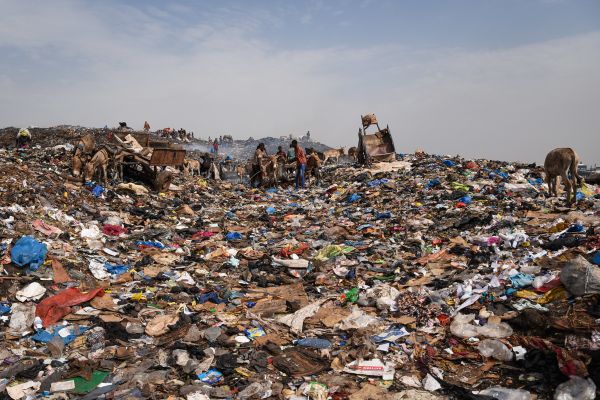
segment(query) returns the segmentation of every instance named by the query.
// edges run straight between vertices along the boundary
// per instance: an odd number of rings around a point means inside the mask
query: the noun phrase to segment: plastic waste
[[[580,223],[576,223],[567,229],[567,232],[570,233],[581,233],[585,231],[585,227]]]
[[[556,278],[554,275],[548,274],[550,275],[546,275],[536,276],[533,281],[532,286],[536,289],[538,289],[542,287],[549,282],[550,282]]]
[[[36,271],[45,261],[47,252],[47,248],[45,244],[38,241],[34,238],[30,236],[23,236],[16,242],[11,251],[11,261],[18,266],[21,267],[29,266],[29,270]]]
[[[348,203],[353,203],[361,199],[361,196],[359,194],[355,193],[354,193],[350,195],[347,200]]]
[[[206,372],[204,372],[200,374],[198,374],[198,379],[204,383],[211,385],[217,384],[217,383],[223,379],[223,375],[220,371],[213,369],[211,369]]]
[[[106,189],[100,185],[96,185],[92,190],[92,194],[96,197],[100,197],[104,191]]]
[[[294,342],[298,346],[322,349],[330,348],[331,347],[331,343],[329,340],[317,338],[302,338],[304,339],[299,339]]]
[[[38,300],[43,297],[46,292],[46,288],[41,285],[37,282],[33,282],[28,285],[21,290],[16,293],[16,299],[22,302],[29,301],[34,301]]]
[[[241,233],[237,232],[231,232],[226,235],[226,240],[231,241],[240,240],[243,238]]]
[[[270,390],[267,385],[261,382],[253,382],[245,388],[240,392],[238,393],[237,398],[240,399],[245,399],[256,398],[263,399]]]
[[[370,376],[377,376],[381,377],[385,380],[392,380],[394,376],[395,372],[395,368],[390,364],[386,364],[377,358],[372,360],[357,360],[352,362],[348,364],[344,367],[344,372],[354,374]]]
[[[492,339],[486,339],[481,341],[478,345],[478,352],[485,357],[490,357],[500,361],[508,361],[512,360],[513,356],[512,352],[505,344],[498,340]]]
[[[435,178],[433,179],[432,179],[427,183],[426,188],[429,189],[439,186],[441,183],[440,179],[439,178]]]
[[[356,303],[359,297],[359,289],[357,288],[352,288],[344,293],[341,297],[341,300],[347,303]]]
[[[469,323],[475,319],[475,314],[457,314],[450,325],[450,332],[456,336],[464,338],[483,336],[493,338],[503,338],[512,335],[513,331],[510,325],[502,322],[498,324],[489,323],[483,326],[479,326]]]
[[[108,263],[104,263],[104,268],[111,274],[116,275],[120,275],[127,272],[131,267],[127,265],[115,265]]]
[[[554,400],[594,400],[596,397],[596,386],[590,378],[586,379],[576,376],[571,376],[569,380],[558,385],[554,394]]]
[[[478,392],[479,395],[489,396],[495,399],[502,400],[531,400],[532,398],[531,394],[527,391],[522,389],[513,389],[501,387],[493,387]]]
[[[534,276],[532,275],[522,273],[518,273],[518,274],[510,276],[510,278],[513,288],[518,289],[529,286],[534,282]]]
[[[42,319],[43,325],[45,327],[52,325],[59,321],[62,317],[66,315],[71,311],[70,306],[76,305],[88,301],[97,296],[101,296],[105,293],[103,288],[98,288],[85,293],[76,288],[69,288],[60,292],[53,296],[46,298],[36,305],[35,315]]]
[[[596,265],[600,265],[600,251],[597,251],[594,256],[592,260],[592,263]]]
[[[468,196],[464,196],[458,199],[458,202],[463,202],[461,203],[467,204],[467,205],[472,203],[472,197],[467,195]]]
[[[588,262],[585,258],[580,255],[567,262],[562,268],[559,279],[570,293],[576,296],[581,296],[589,294],[600,293],[600,267],[594,265]]]

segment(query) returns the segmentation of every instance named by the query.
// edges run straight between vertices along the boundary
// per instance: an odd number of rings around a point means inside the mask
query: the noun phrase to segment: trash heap
[[[590,184],[581,188],[576,208],[565,208],[563,199],[547,198],[539,167],[490,161],[440,157],[423,154],[403,156],[403,161],[375,165],[370,169],[343,167],[325,169],[322,185],[297,192],[287,188],[256,190],[229,182],[177,176],[175,190],[159,193],[133,182],[93,193],[93,185],[83,185],[68,179],[71,153],[59,145],[20,152],[0,150],[0,369],[0,397],[14,399],[263,399],[268,398],[299,399],[594,399],[600,383],[600,281],[599,188]]]

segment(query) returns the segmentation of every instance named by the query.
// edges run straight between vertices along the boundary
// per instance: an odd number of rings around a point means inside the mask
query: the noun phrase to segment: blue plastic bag
[[[443,163],[448,167],[453,167],[457,164],[451,160],[444,160]]]
[[[472,200],[472,197],[467,195],[468,196],[464,196],[458,199],[458,201],[463,203],[466,204],[471,204]]]
[[[11,251],[11,261],[16,265],[20,267],[24,267],[28,265],[30,270],[35,271],[45,262],[47,252],[47,248],[45,244],[37,241],[36,239],[30,236],[23,236],[16,242]]]
[[[600,265],[600,251],[597,251],[592,260],[592,263],[598,265]]]
[[[107,262],[104,266],[109,273],[115,275],[120,275],[127,272],[132,267],[125,265],[113,265]]]
[[[209,302],[215,304],[227,303],[226,302],[226,301],[219,298],[217,293],[215,292],[211,292],[202,294],[196,296],[196,299],[197,303],[202,304]]]
[[[369,182],[366,184],[370,187],[375,187],[379,186],[388,182],[389,180],[385,178],[381,178],[383,179],[376,179]]]
[[[348,197],[348,203],[352,203],[357,201],[361,199],[361,196],[355,192]]]
[[[567,232],[570,233],[580,233],[585,231],[585,229],[583,225],[579,223],[577,223],[568,228]]]
[[[53,338],[57,336],[62,338],[65,345],[67,345],[75,340],[75,339],[90,328],[82,326],[77,327],[69,328],[70,333],[66,336],[63,337],[59,335],[59,331],[64,328],[64,326],[58,325],[53,328],[53,333],[51,333],[47,330],[38,330],[31,338],[35,341],[45,343],[51,342]]]
[[[229,232],[226,236],[226,240],[231,241],[237,240],[241,240],[243,237],[241,233],[237,232]]]
[[[105,189],[100,185],[96,185],[92,190],[92,194],[96,197],[100,197],[102,193],[103,193]]]
[[[161,243],[162,242],[154,241],[139,241],[135,243],[138,246],[152,247],[160,249],[164,249],[166,246]]]
[[[440,185],[441,183],[442,182],[438,179],[440,178],[435,178],[431,180],[430,180],[426,186],[427,189],[431,189],[432,188]]]
[[[8,304],[0,304],[0,315],[7,313],[11,311],[11,306]]]
[[[529,178],[528,181],[531,185],[536,186],[541,186],[544,182],[542,178],[538,178],[534,179],[533,178]]]
[[[529,286],[533,283],[534,279],[534,276],[529,274],[519,273],[517,274],[510,277],[510,278],[513,288],[517,289]]]
[[[266,210],[267,214],[271,215],[275,213],[276,211],[275,207],[270,206],[266,208]]]

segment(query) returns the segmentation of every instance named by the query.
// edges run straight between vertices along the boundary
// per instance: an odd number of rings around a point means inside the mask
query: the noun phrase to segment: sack
[[[600,267],[594,265],[588,262],[585,258],[579,255],[566,263],[563,267],[560,276],[560,280],[570,293],[576,296],[582,296],[588,294],[600,293]]]

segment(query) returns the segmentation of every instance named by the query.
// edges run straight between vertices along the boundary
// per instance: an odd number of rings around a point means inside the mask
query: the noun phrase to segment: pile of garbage
[[[378,164],[369,169],[344,166],[325,169],[322,185],[299,191],[278,187],[259,190],[231,182],[176,176],[173,190],[158,193],[134,182],[94,191],[94,184],[79,184],[68,179],[72,153],[55,144],[23,152],[0,150],[0,381],[0,396],[13,399],[220,399],[482,399],[594,399],[600,383],[600,189],[592,184],[579,189],[577,207],[565,208],[564,199],[548,198],[539,167],[483,160],[469,160],[421,154],[404,156],[402,161]]]

